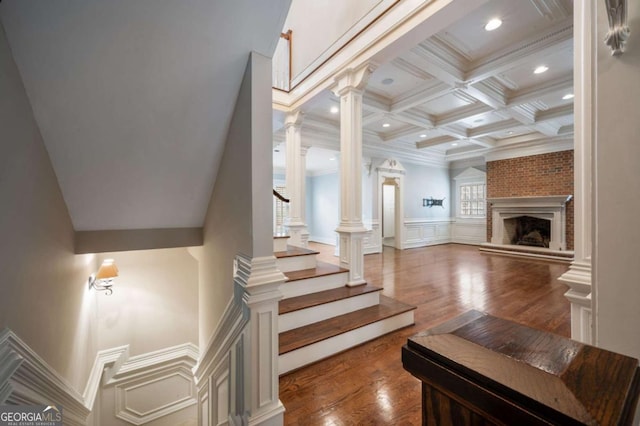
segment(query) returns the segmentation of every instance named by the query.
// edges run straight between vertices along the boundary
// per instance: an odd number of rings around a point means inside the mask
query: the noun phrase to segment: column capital
[[[376,67],[373,63],[366,63],[356,68],[348,68],[337,74],[334,80],[335,84],[330,89],[336,96],[340,96],[351,91],[363,91],[368,81],[369,77]]]
[[[285,128],[288,128],[292,126],[300,126],[302,123],[304,117],[304,113],[303,112],[299,110],[295,110],[286,114],[285,118],[284,123]]]

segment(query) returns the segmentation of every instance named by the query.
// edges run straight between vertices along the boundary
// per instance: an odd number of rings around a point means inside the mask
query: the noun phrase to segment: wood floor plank
[[[381,291],[383,288],[365,284],[352,287],[344,286],[342,287],[290,298],[279,301],[279,314],[283,314],[340,300],[349,298],[368,293]]]
[[[369,284],[383,287],[382,294],[415,306],[415,325],[389,334],[332,357],[280,377],[280,398],[285,406],[285,425],[420,425],[420,382],[402,368],[400,348],[410,336],[471,309],[475,309],[536,328],[569,337],[570,333],[570,304],[564,296],[569,287],[557,279],[569,268],[566,264],[480,253],[476,246],[450,244],[402,251],[386,247],[383,253],[365,256],[365,278]],[[311,244],[312,248],[320,251],[318,259],[337,264],[333,246]]]

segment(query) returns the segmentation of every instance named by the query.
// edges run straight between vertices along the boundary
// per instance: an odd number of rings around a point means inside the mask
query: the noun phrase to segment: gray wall
[[[0,26],[0,199],[2,203],[0,210],[0,233],[2,240],[0,247],[0,275],[1,279],[0,316],[0,328],[9,327],[47,362],[77,389],[83,390],[96,353],[95,324],[95,292],[88,291],[87,278],[97,268],[93,255],[74,255],[74,230],[46,149],[5,36],[4,28]]]
[[[638,118],[640,105],[640,4],[636,1],[628,1],[628,19],[631,31],[627,52],[619,57],[612,57],[609,49],[603,42],[608,25],[603,2],[597,2],[597,34],[593,34],[597,50],[596,141],[595,151],[597,165],[594,169],[595,198],[594,263],[597,315],[596,320],[599,346],[640,358],[640,341],[638,329],[640,322],[640,263],[638,259],[640,252],[640,228],[638,224],[638,213],[640,209],[640,144],[638,138],[640,134],[640,122]]]
[[[200,262],[199,287],[199,347],[204,350],[233,294],[233,266],[236,253],[242,253],[250,257],[273,255],[272,229],[273,225],[272,210],[263,207],[272,205],[272,183],[273,177],[272,162],[263,160],[272,156],[271,85],[271,60],[254,53],[249,59],[228,132],[225,148],[205,219],[204,230],[204,243]]]

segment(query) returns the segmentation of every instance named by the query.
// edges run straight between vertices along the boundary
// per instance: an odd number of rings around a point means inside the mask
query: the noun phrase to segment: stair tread
[[[384,296],[380,294],[380,302],[378,305],[362,309],[325,320],[284,332],[279,334],[279,353],[280,355],[350,331],[373,323],[388,318],[416,309],[415,307]]]
[[[284,299],[279,302],[279,315],[300,310],[307,308],[337,301],[353,297],[364,294],[381,291],[382,287],[377,287],[366,284],[353,287],[345,286],[333,289],[312,293],[305,295]]]
[[[286,234],[274,234],[273,238],[276,239],[289,238],[290,236]]]
[[[320,252],[312,250],[294,246],[288,246],[286,251],[278,251],[273,253],[276,258],[283,258],[301,256],[316,255]]]
[[[284,273],[288,280],[289,281],[293,281],[322,276],[348,272],[348,270],[340,267],[340,266],[324,262],[318,261],[316,263],[316,268],[312,268],[308,269],[285,272]]]

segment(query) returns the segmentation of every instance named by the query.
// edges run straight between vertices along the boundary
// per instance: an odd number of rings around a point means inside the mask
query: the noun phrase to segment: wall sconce
[[[105,259],[96,274],[92,274],[89,278],[89,289],[94,288],[99,291],[106,291],[106,295],[111,295],[114,278],[118,276],[118,269],[113,259]]]

